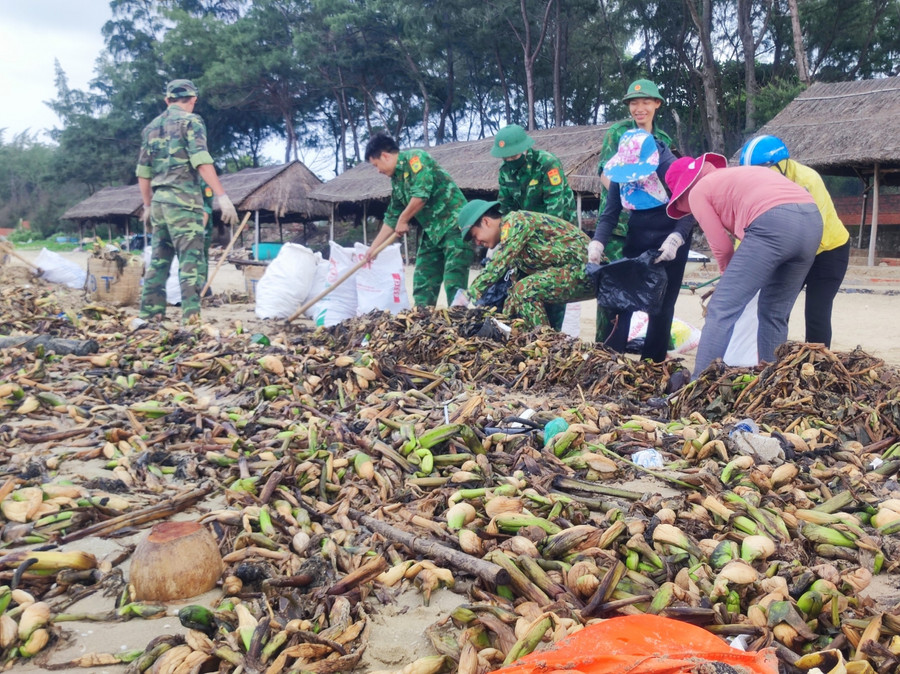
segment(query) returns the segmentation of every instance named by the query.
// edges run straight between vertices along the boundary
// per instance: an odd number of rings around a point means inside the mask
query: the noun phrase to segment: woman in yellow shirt
[[[806,341],[810,343],[821,343],[830,348],[832,335],[831,321],[833,302],[845,275],[849,262],[850,248],[849,233],[838,216],[831,198],[820,175],[814,170],[791,159],[787,148],[782,140],[772,135],[761,135],[749,140],[742,149],[739,164],[768,166],[778,171],[790,180],[806,189],[813,198],[821,214],[824,226],[822,239],[813,264],[804,281],[806,290],[805,313]]]

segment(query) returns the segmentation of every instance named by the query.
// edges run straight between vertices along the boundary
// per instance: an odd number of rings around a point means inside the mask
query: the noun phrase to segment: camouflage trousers
[[[594,295],[592,285],[588,280],[583,269],[552,267],[531,274],[516,282],[509,291],[504,308],[504,313],[510,316],[523,318],[528,328],[549,324],[545,303],[564,307],[566,303],[590,299]]]
[[[441,239],[436,242],[426,233],[421,237],[417,253],[413,284],[413,295],[414,303],[419,306],[434,306],[437,302],[442,281],[445,288],[448,305],[452,302],[458,289],[468,289],[469,269],[475,256],[471,246],[462,239],[458,229],[455,227]]]
[[[597,343],[602,344],[606,342],[610,336],[613,330],[615,313],[605,308],[598,305],[596,317],[596,328],[595,339]],[[605,255],[611,262],[622,258],[625,241],[625,235],[620,236],[613,234],[606,245],[604,251]]]
[[[161,318],[165,316],[166,304],[166,285],[172,260],[176,254],[179,260],[179,278],[182,300],[182,322],[187,323],[194,317],[200,317],[200,292],[206,278],[200,274],[205,264],[204,230],[201,211],[193,211],[177,205],[153,201],[151,207],[151,221],[153,228],[153,247],[151,264],[145,275],[139,316],[144,319]]]

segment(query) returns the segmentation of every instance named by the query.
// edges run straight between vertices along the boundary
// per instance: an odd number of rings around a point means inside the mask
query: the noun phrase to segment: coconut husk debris
[[[13,346],[0,350],[0,505],[4,550],[0,560],[0,657],[10,665],[28,656],[47,668],[98,667],[129,662],[127,671],[354,671],[369,639],[370,619],[402,587],[415,586],[426,604],[440,586],[466,592],[468,602],[427,629],[435,655],[414,665],[416,671],[485,672],[552,644],[595,621],[635,613],[653,613],[698,624],[724,638],[745,634],[753,650],[773,648],[785,667],[800,671],[826,651],[868,661],[876,672],[899,672],[900,613],[863,593],[877,573],[896,580],[900,518],[897,372],[859,350],[845,355],[803,343],[782,346],[776,363],[749,371],[714,366],[674,395],[665,394],[678,363],[646,364],[545,330],[526,331],[514,320],[508,339],[491,333],[492,315],[479,310],[415,310],[396,316],[374,313],[328,329],[275,326],[263,341],[232,326],[185,329],[155,325],[128,333],[123,312],[98,304],[75,304],[48,285],[0,287],[0,333],[97,342],[96,353],[58,355],[50,349]],[[133,653],[93,653],[68,663],[53,659],[67,620],[152,620],[168,613],[164,603],[134,601],[121,567],[131,549],[96,558],[89,539],[143,531],[158,522],[190,514],[215,536],[226,569],[214,604],[184,608],[180,627]],[[745,445],[764,437],[780,449],[775,455],[742,453],[731,428],[746,416],[761,429]],[[66,613],[77,600],[92,592],[108,596],[109,612],[91,617]],[[637,476],[667,488],[632,490],[622,483]],[[544,438],[544,425],[556,417],[566,421],[558,435]],[[78,479],[87,463],[100,468],[101,477]],[[655,467],[638,458],[653,448],[661,464]]]

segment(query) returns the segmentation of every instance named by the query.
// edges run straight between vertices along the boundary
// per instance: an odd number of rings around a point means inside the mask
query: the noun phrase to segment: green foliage
[[[112,18],[102,29],[106,44],[87,92],[69,89],[64,72],[57,66],[55,99],[49,103],[61,122],[51,135],[57,146],[43,145],[28,137],[0,143],[0,226],[28,218],[39,232],[54,230],[63,209],[103,186],[132,183],[142,127],[164,109],[163,88],[168,78],[189,77],[201,89],[196,110],[205,119],[211,153],[227,171],[260,165],[265,141],[283,140],[285,162],[311,152],[332,157],[335,174],[361,162],[364,144],[376,128],[385,128],[405,146],[491,137],[505,123],[527,123],[530,114],[525,56],[533,56],[532,82],[536,126],[603,123],[627,117],[621,97],[631,79],[647,76],[657,82],[667,100],[657,120],[683,152],[694,154],[710,147],[698,31],[688,8],[709,6],[719,113],[727,152],[738,148],[747,133],[743,48],[737,32],[735,0],[528,0],[522,2],[468,0],[111,0]],[[813,76],[819,80],[850,79],[895,74],[900,60],[900,17],[895,0],[804,0],[800,5],[802,31]],[[752,57],[759,89],[755,99],[756,126],[767,122],[804,88],[796,78],[788,3],[753,0],[749,15],[758,49]]]

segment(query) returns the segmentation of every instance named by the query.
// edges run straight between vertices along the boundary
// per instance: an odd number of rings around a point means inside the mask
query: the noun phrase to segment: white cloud
[[[68,78],[70,89],[86,89],[93,75],[95,61],[104,48],[101,27],[112,16],[107,0],[0,0],[0,90],[5,93],[4,104],[0,110],[0,128],[5,128],[4,139],[8,140],[14,135],[30,129],[31,134],[58,126],[59,121],[44,102],[56,97],[54,59],[58,60]]]

